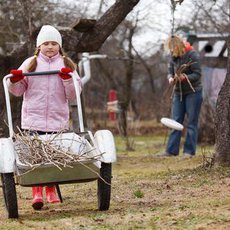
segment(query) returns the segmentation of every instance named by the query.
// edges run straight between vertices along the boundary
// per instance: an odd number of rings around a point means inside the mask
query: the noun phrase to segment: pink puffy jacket
[[[26,77],[22,80],[18,82],[14,83],[8,82],[9,91],[16,96],[23,96],[23,100],[21,116],[21,126],[23,129],[40,131],[47,132],[57,132],[69,128],[69,109],[68,100],[75,100],[75,92],[73,83],[73,79],[63,80],[57,75],[44,75],[40,76],[36,76]],[[46,71],[59,70],[64,67],[63,57],[59,54],[51,58],[49,58],[40,53],[37,58],[37,65],[36,72]],[[33,57],[29,57],[31,58],[26,59],[19,68],[24,72],[28,72],[27,69],[28,66]],[[74,72],[77,76],[80,88],[81,90],[81,81],[76,71]]]

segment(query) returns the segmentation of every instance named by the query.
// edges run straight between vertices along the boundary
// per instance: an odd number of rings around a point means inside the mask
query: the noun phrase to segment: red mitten
[[[11,70],[10,73],[14,76],[10,77],[10,81],[13,83],[15,83],[23,79],[24,77],[22,70]]]
[[[59,76],[64,80],[70,79],[72,77],[68,74],[74,71],[72,69],[67,67],[63,67],[59,73]]]
[[[179,77],[181,82],[187,82],[187,75],[183,73],[182,74],[181,73]]]

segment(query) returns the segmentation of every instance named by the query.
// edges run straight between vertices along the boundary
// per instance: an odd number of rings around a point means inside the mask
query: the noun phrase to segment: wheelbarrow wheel
[[[18,218],[18,209],[17,200],[15,183],[14,178],[14,174],[12,173],[2,173],[1,176],[2,183],[3,193],[5,204],[8,214],[8,218]]]
[[[110,205],[111,189],[112,164],[110,163],[104,163],[102,162],[100,170],[100,178],[98,178],[98,208],[101,212],[102,211],[108,210]]]

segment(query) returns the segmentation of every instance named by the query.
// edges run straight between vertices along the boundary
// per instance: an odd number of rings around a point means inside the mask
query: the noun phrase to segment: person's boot
[[[40,210],[43,206],[44,202],[43,201],[43,188],[39,186],[35,187],[32,187],[32,193],[33,197],[32,206],[35,210]]]
[[[49,203],[59,203],[60,201],[56,193],[55,186],[47,186],[45,187],[46,191],[46,198]]]

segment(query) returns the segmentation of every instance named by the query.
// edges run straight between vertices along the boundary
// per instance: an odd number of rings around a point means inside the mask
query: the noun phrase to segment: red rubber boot
[[[46,197],[48,202],[51,203],[59,203],[60,201],[56,193],[55,186],[47,186],[45,187],[46,191]]]
[[[33,197],[32,206],[35,210],[40,210],[43,206],[44,202],[43,204],[43,196],[42,191],[43,193],[43,188],[39,186],[37,187],[32,187],[32,193]]]

